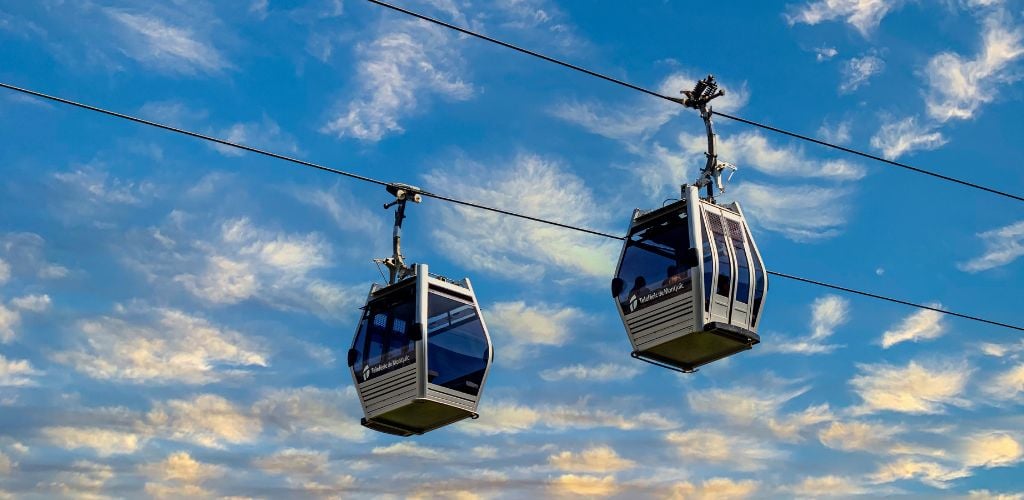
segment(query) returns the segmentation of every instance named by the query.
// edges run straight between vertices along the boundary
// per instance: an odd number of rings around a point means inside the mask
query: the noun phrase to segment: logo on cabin
[[[638,298],[635,294],[630,297],[629,302],[630,312],[634,312],[637,309],[638,305]]]
[[[362,371],[362,377],[365,382],[370,376],[371,370],[369,365],[365,365]]]

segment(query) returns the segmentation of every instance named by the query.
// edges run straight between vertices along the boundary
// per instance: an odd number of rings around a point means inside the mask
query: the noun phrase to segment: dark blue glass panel
[[[627,241],[617,277],[623,280],[623,287],[617,298],[625,312],[630,312],[630,297],[647,293],[688,280],[690,268],[688,255],[691,247],[687,220],[684,213],[668,214],[665,219],[632,234]]]
[[[474,395],[478,395],[489,360],[489,347],[482,323],[474,305],[431,291],[428,300],[428,321],[427,325],[428,339],[428,382],[454,390]]]

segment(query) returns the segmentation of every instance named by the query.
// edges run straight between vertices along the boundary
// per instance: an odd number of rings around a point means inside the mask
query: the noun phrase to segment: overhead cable
[[[294,158],[235,142],[160,123],[28,89],[1,82],[0,87],[59,103],[95,112],[226,146],[338,175],[383,186],[390,186],[388,182]],[[1021,331],[1024,331],[1024,327],[998,322],[971,315],[967,315],[903,300],[779,272],[769,271],[774,276],[838,290],[900,304]],[[421,195],[448,202],[576,231],[621,241],[626,238],[595,230],[566,224],[484,205],[426,191],[418,191]]]
[[[601,73],[524,48],[500,40],[480,33],[379,0],[366,0],[380,6],[477,38],[595,77],[645,94],[679,104],[681,100]],[[820,145],[908,170],[1015,200],[1024,202],[1024,197],[969,181],[956,178],[903,163],[808,136],[733,115],[712,110],[714,115]]]

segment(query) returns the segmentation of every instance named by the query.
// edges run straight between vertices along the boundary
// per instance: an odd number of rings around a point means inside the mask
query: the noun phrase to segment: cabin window
[[[428,300],[428,317],[427,324],[428,346],[428,382],[465,393],[475,395],[479,392],[487,366],[490,352],[483,325],[474,305],[443,295],[432,290]]]
[[[644,295],[666,287],[690,282],[689,272],[692,266],[689,257],[691,245],[689,235],[689,229],[685,213],[669,215],[666,220],[633,233],[627,241],[617,277],[621,279],[623,286],[617,298],[623,310],[628,313],[632,311],[630,304],[631,297]]]
[[[751,258],[754,268],[754,281],[753,298],[750,323],[752,328],[756,327],[759,314],[761,309],[766,287],[766,276],[762,261],[757,253],[753,250],[753,246],[748,244],[748,246],[751,250]],[[748,243],[752,240],[748,228],[747,237]]]
[[[409,336],[410,330],[415,322],[415,291],[413,286],[373,301],[366,306],[360,328],[354,343],[356,354],[356,363],[353,368],[361,374],[366,365],[379,369],[373,375],[379,375],[406,365],[402,359],[413,351],[414,343]],[[391,367],[383,368],[379,367],[390,362],[395,362]]]
[[[745,235],[739,222],[730,219],[726,219],[730,237],[736,253],[737,273],[736,301],[746,304],[749,303],[750,289],[750,267],[748,261],[745,239]]]
[[[718,262],[718,274],[716,292],[719,295],[727,297],[730,295],[731,287],[731,266],[726,239],[724,234],[721,215],[709,212],[705,212],[716,245]]]

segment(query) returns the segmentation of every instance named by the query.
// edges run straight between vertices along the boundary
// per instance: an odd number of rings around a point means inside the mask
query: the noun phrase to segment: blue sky
[[[370,259],[389,253],[390,221],[383,189],[6,92],[0,93],[0,415],[0,497],[332,497],[361,496],[497,498],[577,496],[713,498],[859,496],[1022,498],[1024,338],[1015,332],[773,278],[756,348],[685,377],[634,361],[607,289],[618,247],[609,240],[426,200],[410,209],[405,244],[408,257],[448,276],[472,278],[494,341],[496,358],[480,409],[482,417],[408,440],[377,434],[359,427],[360,407],[343,360],[369,283],[380,278]],[[0,80],[375,177],[550,219],[621,234],[634,207],[656,207],[703,166],[702,122],[682,108],[358,1],[148,2],[0,1]],[[704,3],[409,0],[408,7],[673,95],[713,72],[729,93],[715,108],[1022,194],[1024,5],[1012,0],[820,0]],[[739,200],[750,217],[767,267],[1020,324],[1024,216],[1018,203],[720,120],[721,157],[740,168],[723,199]]]

